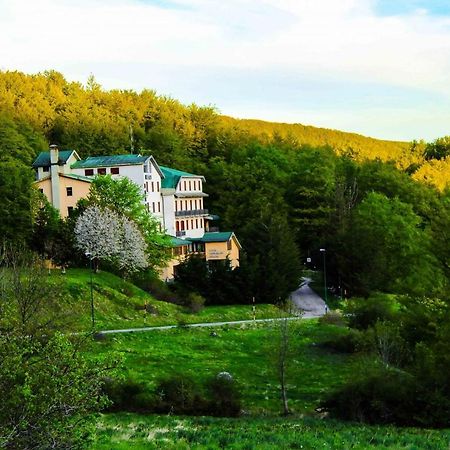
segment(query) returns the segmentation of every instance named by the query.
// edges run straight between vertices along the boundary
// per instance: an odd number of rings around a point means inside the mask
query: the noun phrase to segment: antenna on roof
[[[132,125],[130,123],[129,128],[130,146],[130,153],[133,154],[134,152],[134,138]]]

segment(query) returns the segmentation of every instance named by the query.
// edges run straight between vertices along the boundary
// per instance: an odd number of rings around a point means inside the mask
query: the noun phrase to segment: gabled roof
[[[170,236],[171,240],[171,247],[176,247],[190,245],[192,242],[190,240],[186,239],[182,239],[172,236]]]
[[[60,173],[59,175],[64,177],[77,180],[91,183],[93,182],[93,178],[88,177],[80,175],[72,174],[64,174]]]
[[[243,248],[242,247],[237,238],[234,232],[230,231],[231,232],[207,232],[200,238],[189,238],[191,241],[208,243],[221,242],[227,242],[234,237],[239,248]]]
[[[70,173],[67,174],[63,173],[58,173],[59,176],[84,182],[92,183],[93,182],[93,178],[74,174]],[[35,180],[33,183],[37,184],[43,181],[50,180],[52,175],[48,175],[38,180]]]
[[[192,178],[200,178],[205,182],[205,177],[174,169],[162,166],[159,166],[161,170],[164,175],[164,178],[161,183],[161,188],[170,188],[174,189],[176,188],[181,177]]]
[[[124,155],[100,156],[92,156],[87,158],[83,160],[78,161],[71,165],[71,168],[84,168],[107,167],[114,166],[135,165],[139,165],[144,163],[148,159],[152,157],[148,156],[145,156],[130,154]]]
[[[50,162],[50,152],[41,152],[33,163],[33,168],[42,167],[48,167],[51,165]],[[59,151],[59,157],[58,164],[61,165],[65,164],[74,152],[78,158],[78,156],[74,150],[63,150]]]

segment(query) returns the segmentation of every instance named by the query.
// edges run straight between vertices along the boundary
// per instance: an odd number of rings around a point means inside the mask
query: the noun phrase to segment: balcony
[[[188,210],[176,211],[175,214],[176,217],[183,217],[196,216],[207,215],[208,213],[208,209],[198,209],[194,210]]]
[[[176,237],[179,237],[186,236],[186,231],[182,230],[184,231],[176,231]],[[186,245],[188,245],[187,243]]]

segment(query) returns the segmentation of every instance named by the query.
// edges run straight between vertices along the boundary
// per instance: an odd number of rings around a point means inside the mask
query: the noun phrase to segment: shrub
[[[345,318],[343,316],[339,311],[328,311],[327,313],[319,318],[318,323],[321,325],[328,325],[345,326],[346,324]]]
[[[168,413],[194,415],[202,415],[206,409],[206,402],[200,388],[193,379],[185,375],[176,375],[160,382],[156,389],[157,402],[156,407],[156,411],[162,413]]]
[[[110,411],[146,412],[152,412],[154,408],[155,399],[148,390],[147,386],[132,379],[119,380],[107,379],[104,384],[103,390],[111,402],[111,404],[108,409]]]
[[[363,352],[371,350],[371,343],[368,336],[364,332],[354,329],[350,329],[348,333],[338,336],[331,340],[324,342],[323,346],[331,349],[341,353],[352,353]]]
[[[199,312],[204,308],[205,302],[205,298],[198,294],[193,292],[188,295],[186,305],[190,312],[194,313],[198,313]]]
[[[367,376],[350,381],[343,387],[331,395],[322,405],[333,416],[341,419],[371,423],[393,423],[406,426],[416,424],[415,414],[421,410],[415,399],[416,395],[416,384],[414,379],[411,375],[401,371],[383,368],[377,368]]]
[[[241,395],[234,379],[228,372],[221,372],[210,380],[207,385],[209,396],[209,406],[208,411],[212,416],[229,417],[235,417],[239,415],[241,410]]]
[[[345,310],[345,312],[348,318],[348,323],[350,327],[364,330],[375,325],[377,321],[386,321],[393,320],[395,316],[396,301],[392,296],[384,294],[378,294],[368,298],[355,298],[348,301]]]
[[[183,301],[179,294],[171,289],[166,283],[161,280],[154,274],[149,271],[135,274],[133,278],[133,283],[142,289],[149,293],[158,300],[179,305],[183,305]]]

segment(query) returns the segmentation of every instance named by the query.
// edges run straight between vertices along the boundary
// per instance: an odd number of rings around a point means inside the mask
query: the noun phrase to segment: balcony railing
[[[184,235],[186,235],[186,231],[182,230],[184,231],[176,231],[176,237],[186,236]]]
[[[176,217],[183,217],[192,216],[207,215],[208,213],[208,209],[197,209],[193,210],[188,210],[176,211],[175,214]]]

